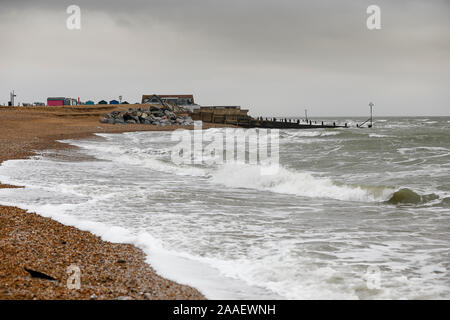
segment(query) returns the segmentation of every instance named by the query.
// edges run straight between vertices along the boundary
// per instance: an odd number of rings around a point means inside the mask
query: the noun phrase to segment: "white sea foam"
[[[442,147],[434,147],[420,146],[422,147],[403,148],[398,148],[397,151],[402,154],[413,153],[421,150],[430,151],[434,151],[432,152],[439,151],[437,152],[442,151],[446,152],[450,151],[450,149]]]
[[[317,178],[308,173],[297,172],[281,167],[275,175],[263,175],[259,166],[240,163],[227,163],[211,174],[211,180],[212,182],[236,188],[251,188],[279,193],[290,194],[304,197],[317,198],[326,198],[351,201],[375,202],[386,201],[395,190],[387,188],[364,189],[357,186],[338,185],[331,180],[326,178]]]
[[[387,155],[390,159],[388,169],[374,168],[370,157],[374,149],[354,155],[353,141],[361,139],[372,147],[379,145],[375,139],[367,139],[367,133],[348,131],[337,139],[324,138],[322,134],[339,135],[342,131],[300,131],[286,130],[281,132],[287,140],[299,142],[287,148],[280,148],[282,163],[290,153],[308,156],[309,162],[306,166],[293,157],[274,175],[261,175],[261,166],[236,163],[207,167],[176,166],[168,161],[169,133],[129,133],[121,135],[102,135],[103,141],[84,140],[70,142],[82,148],[78,152],[86,153],[100,160],[71,162],[39,158],[4,162],[0,167],[0,181],[18,185],[26,185],[24,189],[0,189],[0,203],[15,205],[96,234],[109,241],[134,244],[148,254],[148,261],[158,273],[170,279],[196,287],[210,299],[274,299],[437,298],[450,297],[445,257],[448,242],[444,236],[448,218],[448,208],[406,208],[389,206],[379,203],[388,199],[394,190],[383,187],[367,187],[381,183],[388,185],[408,185],[407,180],[419,184],[424,180],[423,188],[411,187],[421,193],[435,193],[446,173],[442,161],[417,169],[404,162],[399,150],[409,154],[419,151],[442,153],[442,148],[416,149],[406,141],[393,146]],[[367,290],[364,276],[368,265],[380,266],[382,283],[379,290]],[[304,140],[320,140],[318,144],[305,151]],[[350,169],[333,170],[335,164],[344,167],[350,165]],[[393,134],[400,140],[402,135],[385,130],[386,134]],[[335,182],[345,180],[345,184]]]
[[[294,133],[288,132],[290,133],[286,133],[288,137],[292,138],[301,137],[321,137],[338,135],[341,133],[338,131],[315,131],[301,130]]]
[[[369,133],[369,137],[378,138],[382,138],[389,137],[391,136],[380,134],[371,133],[370,135]]]
[[[203,169],[190,166],[179,166],[175,165],[171,162],[156,158],[155,156],[170,155],[170,148],[165,148],[159,149],[150,147],[140,148],[131,146],[127,148],[126,146],[116,145],[112,144],[104,145],[100,142],[70,141],[71,144],[80,147],[90,155],[95,156],[96,158],[120,163],[142,167],[157,171],[177,174],[181,175],[200,176],[204,176],[208,173]]]

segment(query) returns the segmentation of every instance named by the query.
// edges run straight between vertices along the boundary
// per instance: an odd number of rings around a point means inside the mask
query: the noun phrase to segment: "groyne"
[[[268,118],[264,119],[260,118],[255,119],[252,118],[248,119],[239,119],[236,124],[241,127],[248,128],[266,128],[273,129],[271,128],[284,129],[305,129],[328,128],[348,128],[347,122],[343,125],[335,122],[327,122],[321,121],[319,122],[310,120],[308,121],[297,119],[290,119],[284,118],[280,119],[274,118]]]

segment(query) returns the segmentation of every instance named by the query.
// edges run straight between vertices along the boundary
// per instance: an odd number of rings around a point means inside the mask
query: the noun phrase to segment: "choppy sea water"
[[[67,150],[63,158],[50,150],[30,159],[5,161],[0,167],[0,182],[26,186],[24,189],[0,189],[0,203],[18,206],[101,236],[104,240],[132,243],[141,248],[148,254],[148,262],[163,276],[197,288],[209,298],[238,299],[417,299],[450,298],[449,254],[450,248],[450,117],[422,118],[378,118],[373,129],[280,130],[280,167],[276,175],[262,175],[259,166],[231,161],[222,165],[176,165],[170,159],[170,148],[177,142],[171,141],[171,132],[142,132],[118,134],[99,134],[97,138],[65,141],[80,148]]]

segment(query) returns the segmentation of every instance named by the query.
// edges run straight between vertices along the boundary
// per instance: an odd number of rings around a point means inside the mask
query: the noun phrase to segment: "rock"
[[[123,112],[119,111],[112,111],[111,113],[103,115],[99,120],[101,123],[118,124],[132,124],[136,123],[154,125],[165,126],[173,124],[176,125],[192,125],[193,121],[191,117],[181,117],[174,113],[171,109],[167,107],[159,108],[155,106],[150,106],[147,110],[143,108],[129,108],[128,111]]]
[[[144,292],[144,296],[145,298],[150,300],[154,298],[153,297],[151,293],[146,292],[145,294]]]
[[[133,300],[131,297],[127,296],[121,296],[116,299],[118,300]]]
[[[56,279],[46,274],[36,271],[29,269],[25,267],[24,270],[28,272],[33,278],[38,278],[48,280],[56,280]]]

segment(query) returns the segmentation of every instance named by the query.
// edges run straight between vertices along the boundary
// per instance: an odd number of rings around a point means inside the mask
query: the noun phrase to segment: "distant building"
[[[99,104],[108,104],[107,101],[103,100],[102,100],[97,103]]]
[[[89,100],[85,102],[85,105],[93,105],[96,103],[94,101],[90,100]]]
[[[114,105],[118,105],[119,103],[119,101],[115,100],[111,100],[109,103],[109,104]]]
[[[154,94],[150,95],[143,95],[142,98],[142,103],[157,104],[163,104],[167,102],[176,105],[191,105],[195,103],[194,98],[192,94],[188,95],[159,95]]]
[[[47,105],[50,106],[59,106],[72,105],[76,105],[78,104],[77,100],[72,98],[58,97],[49,97],[47,100]]]

